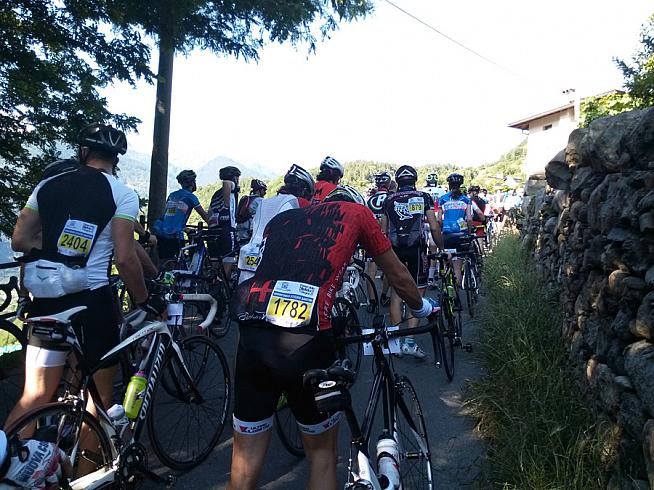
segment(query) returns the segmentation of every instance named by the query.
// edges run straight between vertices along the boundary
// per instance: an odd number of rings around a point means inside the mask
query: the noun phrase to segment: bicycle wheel
[[[357,312],[350,302],[343,298],[336,298],[332,310],[332,322],[334,326],[334,333],[338,345],[340,339],[346,339],[347,337],[361,335],[361,328],[358,319]],[[360,342],[353,344],[340,344],[338,347],[338,354],[340,359],[349,359],[352,363],[354,372],[358,373],[360,367],[363,350],[363,346]]]
[[[304,457],[305,455],[300,431],[295,418],[290,408],[287,403],[285,395],[283,393],[278,403],[278,407],[274,414],[276,430],[284,447],[293,455],[297,457]]]
[[[24,332],[16,325],[6,320],[0,320],[0,428],[22,394],[24,383],[24,369],[26,338]]]
[[[214,289],[209,293],[217,299],[219,304],[216,316],[210,327],[211,333],[218,338],[224,337],[229,332],[232,322],[230,312],[230,300],[231,296],[229,286],[220,278],[216,281]]]
[[[435,330],[431,332],[432,342],[434,352],[435,360],[440,361],[448,379],[448,381],[452,381],[454,372],[454,358],[453,337],[447,335],[446,329],[444,323],[442,314],[439,314]]]
[[[207,458],[217,443],[224,427],[228,409],[231,384],[227,362],[220,348],[206,336],[194,336],[183,339],[179,344],[184,361],[195,384],[200,401],[183,374],[178,358],[171,349],[161,368],[160,378],[155,386],[147,418],[148,431],[155,455],[167,466],[176,470],[188,470],[198,465]]]
[[[433,480],[431,464],[431,457],[426,426],[418,398],[414,388],[408,378],[400,375],[395,381],[395,418],[394,437],[398,445],[399,459],[398,463],[401,476],[402,488],[406,490],[428,490],[433,489]]]
[[[77,478],[111,464],[113,460],[111,445],[108,437],[97,420],[90,413],[78,409],[69,404],[59,402],[47,404],[29,412],[5,430],[8,438],[18,435],[20,439],[34,438],[54,443],[70,457]],[[84,466],[82,470],[83,474],[78,474],[80,464]],[[80,442],[80,436],[85,440]],[[84,434],[80,433],[84,427]],[[75,486],[73,481],[70,486]]]
[[[466,301],[470,317],[474,317],[474,294],[475,283],[472,272],[471,268],[471,264],[466,260],[463,264],[463,280],[464,288],[466,295]]]
[[[361,272],[359,283],[355,291],[358,305],[357,312],[358,318],[363,325],[372,325],[374,318],[378,315],[380,310],[379,299],[377,289],[372,278],[368,274]]]

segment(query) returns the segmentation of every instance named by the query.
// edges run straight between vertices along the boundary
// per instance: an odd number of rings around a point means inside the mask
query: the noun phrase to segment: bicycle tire
[[[359,283],[356,289],[356,294],[360,304],[357,310],[358,319],[360,320],[363,325],[372,325],[374,318],[378,315],[380,310],[379,297],[376,286],[372,278],[367,273],[363,272],[360,275]]]
[[[7,417],[20,397],[22,393],[24,385],[24,369],[26,338],[25,333],[17,326],[11,322],[4,319],[0,321],[0,427],[3,425]]]
[[[229,332],[232,322],[230,308],[230,303],[231,295],[229,291],[229,286],[222,281],[217,281],[217,289],[213,294],[219,303],[219,310],[214,320],[209,328],[214,336],[217,338],[222,338]]]
[[[277,409],[274,414],[276,431],[279,436],[282,443],[286,450],[291,454],[297,457],[301,458],[305,457],[305,452],[303,446],[301,435],[297,422],[289,406],[284,402],[285,396],[280,397]]]
[[[431,333],[434,355],[437,356],[437,352],[448,381],[452,381],[454,373],[454,357],[453,338],[448,335],[444,323],[442,314],[439,314],[435,328]]]
[[[196,382],[196,386],[204,400],[201,404],[189,399],[190,390],[187,381],[181,374],[181,365],[171,349],[161,368],[160,377],[155,386],[147,418],[148,433],[154,452],[162,463],[175,470],[188,470],[194,468],[207,458],[217,443],[223,430],[228,413],[231,385],[228,364],[222,351],[217,344],[205,336],[198,335],[181,340],[179,344],[182,355],[191,375]],[[208,353],[214,353],[217,363],[215,367],[207,367],[207,357]],[[207,396],[207,385],[213,382],[217,383],[215,396]],[[179,435],[179,430],[186,427],[186,440]],[[170,386],[176,386],[175,392],[171,397]],[[197,448],[190,448],[193,442],[198,442]],[[193,436],[189,437],[189,430],[194,430]],[[209,422],[214,423],[210,428]]]
[[[352,304],[344,298],[336,298],[332,307],[332,312],[333,320],[338,327],[334,331],[337,343],[340,338],[361,335],[361,329],[356,310]],[[363,351],[363,347],[362,343],[338,345],[338,355],[340,359],[349,359],[352,363],[352,368],[356,375],[359,371]],[[342,324],[338,322],[341,319]]]
[[[403,490],[433,490],[433,476],[431,464],[431,455],[425,421],[415,389],[409,379],[405,376],[398,376],[395,382],[395,418],[394,437],[397,443],[399,458],[398,464],[400,472]]]
[[[474,316],[474,283],[471,268],[471,264],[466,260],[463,265],[463,281],[465,285],[466,299],[469,314],[472,319]]]
[[[112,463],[113,459],[111,444],[109,438],[95,417],[85,410],[81,411],[69,404],[61,402],[57,402],[44,405],[27,413],[6,429],[8,439],[18,434],[21,440],[32,436],[32,426],[39,432],[38,439],[46,440],[53,442],[69,456],[76,472],[81,458],[95,465],[88,473]],[[86,448],[82,451],[72,451],[79,439],[79,434],[82,424],[95,435],[97,444],[90,448]],[[30,428],[30,434],[21,434],[22,430]],[[73,421],[68,425],[67,420]],[[88,441],[89,437],[84,438]]]

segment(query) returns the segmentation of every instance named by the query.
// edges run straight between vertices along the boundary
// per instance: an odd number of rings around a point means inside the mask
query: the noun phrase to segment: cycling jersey
[[[87,289],[93,290],[109,284],[109,274],[113,245],[111,234],[113,218],[120,218],[135,222],[139,209],[138,197],[135,192],[110,175],[92,167],[82,166],[76,170],[63,173],[41,181],[36,187],[27,201],[26,207],[39,213],[42,231],[42,249],[33,251],[26,257],[25,278],[24,284],[35,297],[55,298]],[[73,268],[66,265],[82,266]]]
[[[163,237],[170,238],[184,239],[184,228],[193,209],[200,205],[199,199],[193,193],[186,189],[180,189],[171,193],[168,197],[160,228]]]
[[[437,209],[439,199],[448,192],[440,187],[434,186],[426,186],[421,189],[422,192],[426,192],[431,196],[433,201],[436,208]]]
[[[377,190],[367,201],[367,205],[377,219],[381,219],[384,214],[384,203],[389,194],[388,190]]]
[[[237,223],[236,227],[237,233],[237,238],[241,244],[244,240],[249,240],[251,236],[254,216],[255,216],[260,205],[263,200],[263,198],[259,196],[249,196],[248,210],[250,218],[245,221],[241,223]]]
[[[315,185],[315,191],[314,196],[312,202],[314,204],[321,203],[327,195],[329,195],[338,185],[327,181],[318,181]]]
[[[453,199],[451,191],[439,199],[439,204],[443,216],[442,231],[444,234],[449,233],[457,233],[467,231],[466,212],[471,203],[470,199],[463,194],[456,199]]]
[[[373,258],[387,251],[392,246],[382,232],[370,210],[361,205],[347,202],[331,202],[283,212],[274,217],[265,228],[262,255],[254,276],[240,284],[232,298],[231,309],[234,318],[244,324],[262,319],[268,324],[291,329],[298,333],[314,333],[318,330],[327,330],[331,328],[331,312],[336,293],[340,288],[346,268],[359,242]]]
[[[238,190],[236,185],[232,183],[233,187],[230,193],[229,213],[227,215],[224,201],[223,188],[218,189],[212,196],[209,208],[209,221],[208,226],[211,228],[218,227],[222,228],[228,226],[235,230],[236,228],[236,218],[235,216],[238,199]]]
[[[264,231],[270,220],[280,213],[287,210],[300,208],[298,200],[295,196],[288,194],[280,194],[270,198],[263,199],[253,220],[253,231],[251,240],[241,248],[238,267],[241,271],[239,279],[240,283],[253,276],[261,257],[261,253]]]
[[[9,448],[9,461],[5,462],[9,464],[5,474],[0,476],[0,487],[5,488],[13,487],[35,489],[44,489],[54,485],[58,485],[63,465],[71,465],[64,451],[59,448],[53,443],[32,439],[22,441],[10,441]]]
[[[388,231],[389,237],[394,247],[408,247],[416,245],[424,242],[423,225],[423,219],[426,215],[427,211],[433,210],[434,206],[431,196],[425,192],[414,190],[402,190],[388,196],[385,201],[384,206],[384,212],[388,219],[389,226]]]

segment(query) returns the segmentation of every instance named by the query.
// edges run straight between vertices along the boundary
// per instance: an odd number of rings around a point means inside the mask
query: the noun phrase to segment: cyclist
[[[236,205],[238,201],[239,183],[241,172],[237,167],[227,166],[219,169],[219,177],[222,182],[222,187],[213,194],[210,205],[210,211],[209,228],[214,238],[207,241],[209,255],[213,258],[222,258],[223,266],[226,277],[229,278],[235,261],[234,255],[237,249],[236,236],[236,221],[235,217]]]
[[[444,249],[456,249],[457,253],[469,250],[469,246],[462,243],[462,239],[468,236],[469,232],[472,228],[472,212],[471,201],[462,191],[462,187],[464,180],[463,174],[453,173],[446,178],[451,191],[440,198],[439,205],[439,221],[442,225]],[[462,264],[460,260],[453,260],[455,275],[460,286],[462,282]]]
[[[435,173],[429,173],[426,178],[425,186],[421,190],[427,193],[432,197],[434,204],[434,212],[437,213],[438,209],[438,201],[445,193],[444,189],[438,186],[438,175]],[[436,284],[436,280],[435,278],[438,262],[435,260],[431,260],[429,264],[428,275],[428,284],[431,288],[435,288]],[[425,234],[429,252],[434,253],[437,251],[437,247],[431,236],[428,223],[425,223]]]
[[[252,233],[252,221],[255,214],[267,191],[267,185],[262,181],[257,179],[253,179],[250,184],[251,190],[249,196],[243,196],[239,202],[236,213],[235,219],[237,224],[236,229],[237,239],[238,243],[244,243],[250,240]]]
[[[374,175],[375,187],[375,191],[371,197],[367,200],[367,205],[381,226],[382,217],[384,216],[384,203],[389,193],[389,187],[392,181],[390,174],[386,170],[378,173]],[[390,306],[390,297],[388,294],[390,287],[385,276],[382,277],[382,288],[380,302],[382,306]],[[367,263],[367,274],[375,281],[377,270],[377,265],[373,260]],[[373,298],[372,291],[368,291],[372,300]],[[374,304],[371,304],[371,310],[374,310]]]
[[[16,438],[8,440],[4,431],[0,430],[0,488],[59,489],[59,483],[73,476],[73,467],[69,457],[53,443],[36,439],[30,439],[23,441]]]
[[[423,230],[423,217],[427,220],[434,242],[442,248],[442,238],[440,228],[436,220],[434,212],[434,205],[430,195],[421,191],[417,191],[415,186],[418,176],[416,170],[408,165],[403,165],[396,170],[395,179],[398,185],[398,191],[387,198],[384,204],[384,216],[382,220],[382,228],[390,239],[394,250],[401,262],[406,265],[422,296],[427,285],[427,268],[426,245]],[[402,321],[402,299],[394,287],[391,296],[390,315],[392,324],[397,325]],[[401,353],[424,359],[425,354],[415,341],[411,335],[402,338]],[[418,318],[409,318],[407,327],[412,328],[418,325]]]
[[[159,258],[164,259],[177,258],[180,249],[184,242],[184,229],[192,211],[195,209],[205,222],[209,223],[209,216],[203,208],[194,193],[197,189],[195,172],[191,170],[184,170],[177,175],[177,180],[182,188],[173,192],[168,196],[165,208],[164,215],[157,224],[154,229],[157,240],[157,247]]]
[[[352,189],[339,186],[327,196],[322,204],[289,210],[274,217],[266,227],[262,257],[254,276],[240,284],[232,299],[232,310],[241,323],[235,375],[234,440],[230,481],[227,488],[231,490],[255,489],[270,440],[273,415],[280,395],[283,391],[298,422],[310,466],[308,489],[333,489],[337,488],[336,467],[336,443],[340,414],[327,415],[317,411],[312,392],[302,387],[302,375],[308,369],[329,367],[336,358],[331,323],[332,304],[344,272],[358,244],[362,245],[389,277],[391,283],[417,316],[424,317],[435,310],[435,303],[422,298],[409,273],[395,255],[388,239],[384,236],[360,194]]]
[[[344,174],[344,168],[334,157],[326,156],[321,163],[317,177],[315,194],[312,202],[317,203],[322,202],[323,199],[336,188]]]
[[[55,314],[77,306],[87,306],[76,317],[73,323],[87,362],[93,368],[105,353],[119,343],[118,320],[108,277],[112,254],[116,266],[135,303],[148,312],[160,314],[165,305],[157,298],[149,296],[143,278],[143,272],[135,249],[134,224],[139,208],[136,193],[113,177],[119,154],[125,154],[128,148],[124,132],[103,124],[92,124],[82,130],[79,137],[79,168],[45,179],[37,185],[20,214],[12,238],[12,250],[25,253],[25,285],[35,298],[28,313],[33,316]],[[7,426],[30,409],[51,401],[59,384],[68,352],[32,336],[26,349],[25,372],[25,387],[22,395],[6,421]],[[96,371],[94,378],[104,405],[111,405],[116,365]],[[94,412],[93,404],[88,408]]]
[[[287,210],[307,206],[315,191],[315,183],[310,173],[298,165],[292,165],[284,178],[284,185],[279,191],[277,196],[268,198],[262,200],[254,217],[252,239],[240,249],[238,266],[240,270],[239,283],[253,276],[261,256],[264,231],[269,221],[278,214]]]

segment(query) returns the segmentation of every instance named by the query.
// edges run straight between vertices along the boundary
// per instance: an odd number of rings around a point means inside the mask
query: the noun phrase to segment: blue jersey
[[[450,191],[439,199],[439,207],[442,211],[443,216],[442,233],[459,233],[467,230],[466,213],[467,208],[472,204],[468,196],[462,195],[455,199],[453,198]]]
[[[184,239],[183,231],[192,210],[196,207],[200,205],[199,199],[192,193],[184,188],[171,193],[168,197],[161,225],[161,231],[164,236]]]

